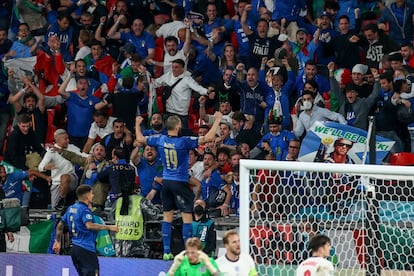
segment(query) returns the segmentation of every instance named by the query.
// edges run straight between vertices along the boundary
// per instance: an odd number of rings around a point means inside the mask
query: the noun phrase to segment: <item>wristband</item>
[[[101,21],[100,26],[104,26],[106,24],[102,22]]]

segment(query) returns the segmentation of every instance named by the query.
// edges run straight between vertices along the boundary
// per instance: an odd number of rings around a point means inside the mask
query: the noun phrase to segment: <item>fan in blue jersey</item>
[[[182,127],[182,122],[178,116],[172,116],[167,119],[165,126],[169,135],[155,135],[147,137],[143,136],[141,129],[141,124],[143,119],[140,115],[136,119],[136,138],[139,143],[156,147],[163,164],[163,171],[162,182],[163,188],[161,194],[163,209],[163,218],[162,229],[164,252],[163,260],[171,260],[173,256],[170,249],[171,233],[172,229],[171,224],[173,220],[174,210],[180,210],[182,215],[183,223],[182,233],[184,242],[192,236],[192,213],[193,209],[194,195],[189,183],[189,151],[197,147],[214,139],[222,116],[219,111],[214,114],[215,119],[214,124],[205,136],[199,137],[189,137],[185,136],[179,137],[179,134]]]
[[[114,225],[104,225],[95,223],[93,214],[89,206],[92,206],[93,194],[92,187],[85,185],[80,185],[76,190],[78,201],[67,209],[67,211],[58,224],[56,228],[56,239],[53,246],[53,250],[58,254],[61,249],[61,242],[63,235],[64,224],[68,226],[73,246],[72,247],[70,252],[73,263],[79,275],[86,276],[99,275],[99,265],[96,250],[96,241],[97,231],[106,230],[118,232],[118,227]]]

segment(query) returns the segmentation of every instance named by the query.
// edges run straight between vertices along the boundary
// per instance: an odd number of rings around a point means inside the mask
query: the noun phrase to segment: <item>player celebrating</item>
[[[140,115],[136,119],[136,139],[139,144],[147,144],[156,148],[160,156],[164,167],[162,179],[163,188],[161,194],[163,209],[163,216],[162,231],[164,251],[163,260],[169,260],[173,259],[170,246],[173,216],[176,209],[181,211],[183,223],[182,233],[184,242],[192,236],[192,215],[194,199],[194,195],[189,185],[189,154],[190,150],[198,147],[200,145],[212,141],[215,137],[222,115],[219,111],[214,114],[215,119],[214,124],[205,136],[199,137],[178,137],[182,126],[182,122],[178,116],[170,116],[166,121],[166,126],[168,135],[156,135],[144,137],[141,131],[141,124],[143,119]]]
[[[311,240],[309,246],[313,255],[301,263],[298,267],[296,271],[296,276],[331,276],[334,272],[334,268],[332,263],[325,258],[330,256],[331,245],[330,238],[324,235],[315,235]]]
[[[67,211],[58,224],[56,228],[56,239],[53,246],[53,250],[58,254],[61,249],[61,241],[63,234],[63,230],[65,223],[69,228],[69,233],[70,233],[73,245],[70,252],[73,263],[79,275],[86,276],[99,275],[99,265],[96,250],[96,239],[97,231],[102,230],[107,230],[115,232],[118,232],[118,227],[114,225],[103,225],[95,223],[92,212],[89,207],[92,203],[93,196],[92,187],[85,185],[80,185],[76,190],[78,202],[69,207]]]

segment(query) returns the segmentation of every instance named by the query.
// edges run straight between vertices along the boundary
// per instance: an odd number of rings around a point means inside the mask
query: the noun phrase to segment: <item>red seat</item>
[[[405,166],[414,165],[414,153],[406,152],[399,152],[401,153],[396,153],[391,155],[390,160],[390,165],[396,165]]]

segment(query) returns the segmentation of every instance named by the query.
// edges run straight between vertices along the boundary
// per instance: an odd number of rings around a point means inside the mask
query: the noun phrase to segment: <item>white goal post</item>
[[[405,202],[409,205],[410,217],[414,215],[414,194],[412,194],[414,182],[414,167],[371,165],[339,164],[323,163],[271,161],[242,159],[240,162],[240,227],[241,251],[248,254],[253,255],[258,253],[251,252],[251,227],[256,226],[264,221],[267,223],[284,224],[292,223],[296,225],[301,222],[297,218],[297,214],[291,212],[289,216],[258,218],[252,215],[250,208],[252,204],[252,188],[257,180],[257,172],[261,170],[267,170],[277,176],[279,172],[297,172],[297,179],[307,176],[311,181],[313,176],[318,177],[327,183],[332,180],[331,176],[334,174],[340,174],[353,177],[354,185],[361,185],[363,192],[358,191],[358,194],[369,194],[375,198],[378,193],[385,192],[377,187],[377,183],[398,183],[402,181],[403,189],[396,191],[401,197],[401,201]],[[330,225],[325,228],[336,229],[334,225],[343,223],[339,220],[332,223],[328,217],[321,219],[325,225]],[[402,224],[404,229],[409,228],[410,235],[414,235],[413,227],[414,221],[410,222],[404,221]],[[365,217],[361,220],[364,228],[367,217]],[[353,229],[359,229],[357,223],[353,223]],[[393,224],[388,224],[389,228],[395,227],[398,223]],[[361,270],[367,270],[367,266],[361,265]],[[364,241],[371,238],[364,232],[366,234]],[[343,273],[339,275],[351,275],[352,273]],[[305,194],[303,198],[313,197]],[[393,200],[397,203],[400,199],[397,195],[397,200]],[[337,248],[342,245],[334,244]],[[380,259],[385,259],[383,251],[383,255]],[[357,195],[353,200],[357,201]],[[335,202],[336,197],[332,198]],[[366,275],[375,275],[372,273]]]

